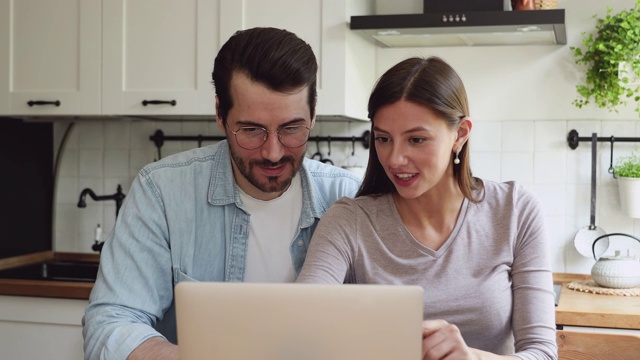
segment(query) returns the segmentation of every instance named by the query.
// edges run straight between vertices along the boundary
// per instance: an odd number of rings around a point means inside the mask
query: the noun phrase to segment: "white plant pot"
[[[621,211],[628,216],[635,218],[640,218],[640,178],[634,178],[618,177],[617,180],[620,199]]]

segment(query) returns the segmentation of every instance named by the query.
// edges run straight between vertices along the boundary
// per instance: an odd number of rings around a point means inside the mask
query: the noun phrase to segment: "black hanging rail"
[[[149,138],[155,145],[158,151],[158,159],[161,159],[161,149],[165,141],[197,141],[199,147],[201,146],[203,141],[220,141],[228,138],[225,136],[206,136],[202,135],[184,136],[177,136],[165,135],[163,131],[158,129]],[[369,148],[370,135],[370,131],[366,130],[360,137],[354,136],[310,136],[308,141],[321,142],[326,142],[330,144],[332,142],[352,142],[355,146],[355,142],[360,142],[366,150]]]
[[[577,131],[574,129],[569,132],[567,137],[567,141],[570,148],[574,150],[579,146],[579,142],[592,142],[592,136],[584,137],[580,137]],[[608,137],[597,137],[597,142],[611,142],[612,144],[615,142],[640,142],[640,137],[616,137],[612,135]]]
[[[567,141],[570,148],[574,150],[576,149],[581,141],[587,142],[592,142],[592,151],[595,151],[595,143],[593,143],[594,138],[598,142],[610,142],[610,164],[608,169],[608,173],[612,174],[615,178],[616,176],[613,165],[614,142],[640,142],[640,137],[617,137],[613,136],[605,137],[598,137],[597,133],[593,133],[591,137],[580,137],[577,131],[574,129],[569,132],[567,137]]]

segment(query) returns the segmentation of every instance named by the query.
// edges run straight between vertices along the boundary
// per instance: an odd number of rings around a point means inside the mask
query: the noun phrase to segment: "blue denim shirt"
[[[98,276],[90,297],[83,321],[85,359],[124,359],[141,343],[151,337],[162,335],[176,344],[176,331],[173,286],[181,281],[213,281],[242,282],[244,277],[249,220],[235,184],[227,141],[222,141],[215,145],[192,150],[170,156],[144,167],[135,179],[125,200],[114,228],[106,240],[102,251]],[[303,192],[303,202],[298,234],[290,243],[291,260],[297,274],[301,269],[312,234],[320,218],[336,199],[345,196],[353,197],[360,184],[360,180],[348,171],[305,158],[300,172]]]

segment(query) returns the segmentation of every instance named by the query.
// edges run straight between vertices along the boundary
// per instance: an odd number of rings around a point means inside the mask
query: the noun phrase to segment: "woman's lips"
[[[393,174],[393,182],[400,186],[408,186],[412,185],[416,180],[417,182],[418,174],[398,173],[397,174]]]

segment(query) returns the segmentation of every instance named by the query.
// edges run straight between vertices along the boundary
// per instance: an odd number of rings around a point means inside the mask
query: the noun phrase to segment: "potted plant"
[[[640,218],[640,156],[634,152],[632,155],[621,157],[617,159],[616,164],[613,168],[613,176],[617,179],[620,199],[620,203],[622,212],[633,218]]]
[[[593,101],[598,107],[617,112],[617,106],[622,105],[627,105],[628,101],[636,102],[635,110],[640,116],[640,0],[636,0],[634,7],[612,15],[612,9],[608,7],[605,18],[599,18],[594,15],[597,21],[595,34],[582,33],[584,49],[577,47],[569,47],[575,58],[575,63],[586,66],[586,77],[584,83],[576,86],[579,97],[572,102],[579,109]]]

